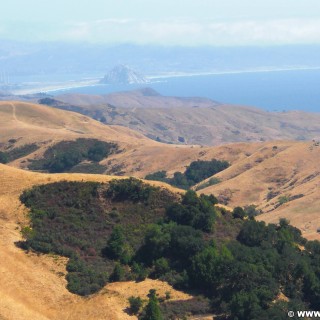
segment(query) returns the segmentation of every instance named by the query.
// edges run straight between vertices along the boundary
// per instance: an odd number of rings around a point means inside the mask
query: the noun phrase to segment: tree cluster
[[[23,193],[21,200],[30,210],[31,226],[23,229],[26,241],[21,244],[24,248],[46,253],[50,252],[70,257],[67,267],[68,290],[84,296],[97,291],[108,281],[120,281],[128,279],[140,281],[149,276],[167,281],[179,289],[191,289],[206,296],[210,301],[215,314],[221,314],[226,319],[240,320],[287,319],[287,310],[320,310],[320,243],[316,241],[306,241],[299,230],[291,226],[287,220],[281,219],[278,225],[255,221],[253,216],[247,219],[245,210],[237,207],[232,214],[214,208],[215,198],[208,196],[198,196],[194,191],[188,191],[180,200],[159,188],[151,187],[135,179],[125,179],[111,182],[108,186],[95,183],[63,182],[36,187]],[[159,301],[151,297],[141,319],[161,319],[157,305]],[[182,309],[177,306],[171,305],[184,316],[185,310],[194,310],[186,306]],[[233,232],[225,233],[231,222],[235,221]],[[132,300],[133,308],[138,308],[140,302]],[[279,300],[280,295],[287,297],[287,300]],[[150,314],[158,315],[159,318],[150,318]]]
[[[193,186],[202,181],[229,167],[229,163],[226,161],[221,161],[214,159],[209,161],[199,160],[191,162],[189,166],[186,169],[184,173],[179,172],[175,172],[172,178],[168,178],[166,171],[160,171],[146,175],[145,179],[165,182],[173,186],[183,189],[188,189]]]
[[[113,143],[106,142],[93,139],[88,139],[80,138],[74,141],[62,141],[47,149],[44,154],[42,159],[32,161],[29,166],[29,169],[36,170],[47,171],[51,173],[57,173],[70,171],[76,166],[85,160],[97,163],[116,151],[118,146]]]

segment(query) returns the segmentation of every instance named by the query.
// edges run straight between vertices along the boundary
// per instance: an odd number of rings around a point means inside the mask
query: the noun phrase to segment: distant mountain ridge
[[[144,84],[149,82],[143,75],[125,65],[117,65],[107,73],[104,77],[100,82],[100,83],[107,84]]]

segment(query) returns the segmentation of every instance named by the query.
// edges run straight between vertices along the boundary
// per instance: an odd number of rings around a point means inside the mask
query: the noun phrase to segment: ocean
[[[205,97],[219,102],[240,105],[253,106],[270,111],[278,111],[301,110],[311,112],[320,112],[320,69],[312,70],[259,71],[251,72],[247,72],[201,75],[194,75],[153,79],[152,83],[140,85],[97,85],[56,91],[51,94],[57,94],[73,92],[89,94],[106,94],[114,92],[132,90],[144,87],[150,87],[163,95],[185,97]]]

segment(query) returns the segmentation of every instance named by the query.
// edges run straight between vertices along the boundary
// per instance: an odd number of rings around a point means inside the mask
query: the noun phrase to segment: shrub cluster
[[[117,145],[113,143],[110,143],[93,139],[88,139],[80,138],[74,141],[62,141],[47,149],[42,159],[32,161],[29,166],[29,169],[36,170],[47,171],[51,173],[56,173],[65,172],[73,170],[75,173],[75,167],[85,160],[95,163],[102,160],[117,150]],[[81,167],[80,172],[83,172],[83,167]],[[88,169],[92,171],[92,168]]]
[[[35,144],[26,144],[26,145],[19,147],[3,152],[0,151],[0,163],[4,163],[4,164],[26,156],[32,153],[38,149],[40,148]]]
[[[166,171],[159,171],[148,175],[144,178],[148,180],[162,181],[182,189],[188,189],[196,184],[229,167],[229,163],[225,161],[221,161],[214,159],[210,161],[198,160],[190,163],[184,173],[179,172],[175,172],[173,178],[168,178]]]

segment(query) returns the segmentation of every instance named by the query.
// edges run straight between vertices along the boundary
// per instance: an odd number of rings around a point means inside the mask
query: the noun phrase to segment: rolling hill
[[[246,153],[247,157],[238,161],[234,162],[232,166],[215,176],[221,181],[220,183],[200,190],[205,193],[212,193],[223,199],[228,199],[228,204],[232,206],[238,205],[242,206],[250,204],[256,204],[264,213],[257,218],[265,221],[275,223],[282,217],[289,219],[291,223],[301,229],[305,237],[312,239],[320,239],[319,235],[316,230],[320,227],[320,219],[319,215],[320,205],[320,194],[319,190],[320,176],[319,169],[317,164],[320,160],[320,148],[318,142],[274,142],[263,144],[253,152],[249,151]]]
[[[320,138],[320,129],[318,124],[320,120],[320,114],[313,114],[300,111],[280,112],[267,112],[257,108],[222,104],[208,99],[200,98],[183,98],[162,96],[150,88],[133,91],[116,93],[99,96],[95,95],[73,94],[57,95],[49,104],[55,107],[79,112],[103,121],[107,124],[113,124],[125,126],[135,130],[155,140],[171,143],[181,144],[218,145],[227,143],[281,140],[311,140]]]
[[[118,174],[143,178],[148,174],[163,170],[171,177],[175,171],[183,172],[192,161],[217,159],[227,161],[231,164],[229,168],[216,175],[220,183],[203,189],[198,192],[213,193],[230,206],[255,204],[263,211],[262,219],[272,222],[278,221],[279,217],[287,217],[295,226],[299,227],[308,238],[320,238],[316,231],[320,224],[318,214],[320,197],[317,187],[320,179],[318,173],[317,165],[320,158],[320,150],[319,143],[315,141],[303,142],[275,141],[271,142],[239,143],[210,147],[162,144],[147,138],[141,134],[121,126],[107,126],[85,116],[75,113],[56,109],[45,106],[19,102],[1,102],[0,107],[0,151],[15,149],[27,144],[34,143],[40,148],[8,164],[20,168],[27,168],[31,159],[40,159],[47,149],[61,141],[72,140],[80,138],[92,138],[104,141],[116,142],[119,146],[119,151],[98,162],[106,167],[105,173]]]

